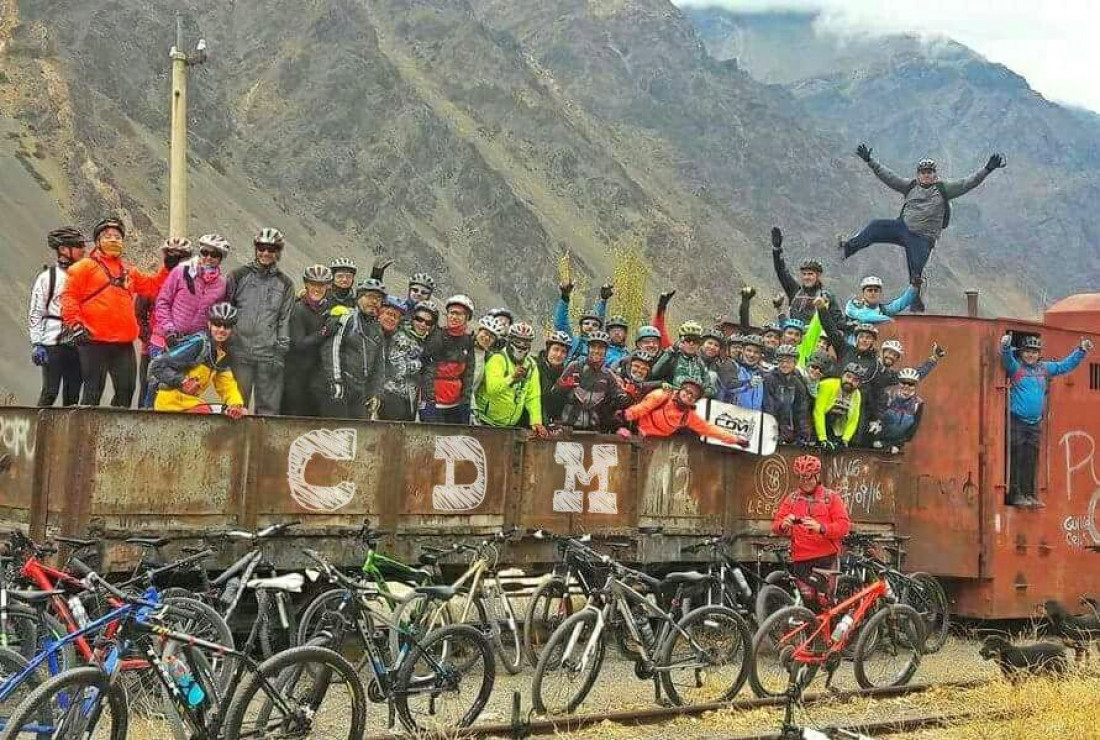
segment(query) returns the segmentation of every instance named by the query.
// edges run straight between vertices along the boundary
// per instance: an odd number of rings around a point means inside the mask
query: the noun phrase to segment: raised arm
[[[995,170],[1006,166],[1006,161],[1003,154],[993,154],[986,165],[970,176],[962,179],[947,180],[942,183],[945,196],[950,200],[961,196],[977,187]]]
[[[888,187],[904,195],[912,186],[912,179],[903,178],[898,175],[872,157],[872,149],[861,143],[856,150],[857,156],[864,160],[878,179]]]
[[[773,264],[777,278],[784,292],[789,299],[793,298],[798,289],[798,285],[785,262],[782,251],[783,234],[779,227],[773,227],[771,231]]]
[[[1086,355],[1086,350],[1079,346],[1063,359],[1058,361],[1047,361],[1045,364],[1049,375],[1056,376],[1066,374],[1073,371],[1079,365]]]
[[[661,349],[667,349],[672,346],[672,340],[667,327],[667,306],[677,291],[673,290],[660,294],[658,298],[658,303],[653,325],[657,328],[660,333]]]
[[[1011,343],[1011,335],[1005,334],[1000,341],[1000,350],[1003,366],[1009,376],[1014,376],[1019,370],[1020,364],[1013,351]]]
[[[903,293],[897,298],[882,307],[882,312],[888,316],[893,316],[907,309],[913,303],[917,296],[917,290],[910,284]]]

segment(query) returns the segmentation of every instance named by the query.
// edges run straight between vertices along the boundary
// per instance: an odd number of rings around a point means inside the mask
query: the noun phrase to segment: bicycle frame
[[[394,608],[399,601],[389,588],[386,576],[382,571],[383,567],[396,571],[400,577],[406,577],[412,581],[418,575],[422,575],[423,571],[411,567],[404,563],[378,552],[370,545],[362,567],[363,573],[368,576],[379,590],[379,595],[386,600],[390,609]]]
[[[808,637],[801,636],[797,633],[804,632],[805,625],[799,627],[783,636],[779,641],[779,645],[788,644],[795,637],[800,641],[791,657],[794,662],[805,664],[823,664],[832,656],[844,649],[850,639],[856,632],[855,627],[862,623],[867,614],[881,601],[890,597],[892,593],[886,581],[880,578],[844,601],[817,616],[816,627]],[[838,642],[832,639],[834,619],[850,613],[854,623]],[[815,653],[810,646],[818,637],[823,637],[826,647],[825,652]]]

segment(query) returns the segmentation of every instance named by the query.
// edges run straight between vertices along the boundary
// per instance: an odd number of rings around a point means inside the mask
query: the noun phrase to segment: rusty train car
[[[92,533],[102,537],[105,568],[122,567],[136,554],[119,540],[135,533],[197,534],[223,527],[252,527],[289,519],[301,520],[298,536],[350,566],[361,556],[350,536],[364,519],[396,533],[386,547],[407,557],[426,541],[476,536],[505,525],[628,537],[639,563],[672,563],[681,558],[680,547],[706,534],[737,531],[764,537],[778,500],[794,486],[788,470],[794,449],[763,458],[707,447],[687,437],[650,442],[584,434],[560,441],[528,440],[525,432],[482,428],[293,418],[250,418],[237,422],[211,417],[102,409],[0,408],[0,450],[9,461],[0,475],[0,525],[27,527],[34,535]],[[1006,507],[1008,384],[997,351],[1003,333],[1043,335],[1046,356],[1064,356],[1087,334],[1100,341],[1100,295],[1068,298],[1047,312],[1044,323],[954,316],[906,316],[888,325],[883,335],[901,338],[914,365],[936,339],[951,352],[920,388],[927,404],[918,438],[899,456],[850,449],[825,459],[826,482],[844,495],[858,528],[910,535],[908,567],[944,576],[959,615],[987,618],[1027,617],[1047,597],[1073,602],[1083,593],[1100,593],[1100,556],[1087,548],[1100,543],[1100,468],[1095,441],[1100,435],[1100,357],[1090,356],[1076,372],[1052,381],[1038,483],[1045,509]],[[507,554],[515,563],[548,563],[552,555],[547,544],[521,540]],[[290,546],[279,553],[286,568],[302,565]],[[639,527],[663,526],[662,535],[638,535]],[[748,538],[740,543],[742,558],[749,560]]]

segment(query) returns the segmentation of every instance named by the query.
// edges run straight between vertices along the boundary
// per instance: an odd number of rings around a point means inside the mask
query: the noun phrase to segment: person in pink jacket
[[[205,329],[209,308],[224,299],[226,288],[226,278],[221,269],[221,264],[229,249],[229,242],[218,234],[207,234],[199,239],[199,256],[174,268],[159,292],[155,306],[155,325],[151,343],[162,352],[173,347],[186,336]]]

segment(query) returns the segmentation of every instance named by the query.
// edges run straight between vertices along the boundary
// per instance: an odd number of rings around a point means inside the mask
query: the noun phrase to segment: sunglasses
[[[693,344],[700,344],[702,340],[700,338],[692,336],[686,336],[681,339],[681,341],[686,343]]]
[[[431,295],[432,291],[428,288],[421,286],[413,286],[409,288],[409,293],[413,295],[426,296]]]
[[[225,329],[233,329],[236,324],[221,321],[211,320],[210,324],[215,327]]]
[[[916,383],[908,382],[903,382],[899,384],[908,388],[916,388],[917,384]]]
[[[432,318],[423,316],[413,316],[411,320],[413,323],[424,324],[430,324],[434,321]]]
[[[275,245],[265,244],[256,244],[255,247],[257,252],[277,253],[281,252],[282,248]]]
[[[216,250],[210,250],[204,249],[199,252],[200,256],[221,259],[224,255],[220,252]]]

